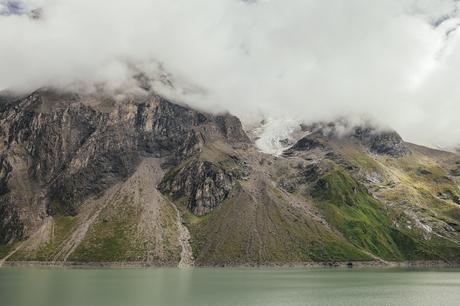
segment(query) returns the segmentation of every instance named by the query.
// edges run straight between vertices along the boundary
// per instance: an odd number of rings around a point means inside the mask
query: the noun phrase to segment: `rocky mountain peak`
[[[294,150],[307,150],[321,145],[321,139],[326,140],[356,140],[366,147],[372,152],[376,154],[383,154],[395,157],[400,157],[408,154],[410,151],[401,137],[396,131],[385,129],[381,129],[369,123],[358,125],[353,125],[343,119],[336,122],[321,122],[308,125],[302,125],[301,128],[307,135],[298,141],[292,148]]]
[[[155,94],[112,96],[99,93],[67,92],[44,88],[23,96],[10,93],[0,93],[0,253],[9,254],[12,260],[81,261],[117,262],[128,261],[162,264],[180,264],[185,257],[199,265],[254,264],[323,261],[380,260],[397,261],[427,259],[458,260],[460,235],[459,155],[405,143],[396,132],[380,129],[370,124],[353,125],[343,120],[300,126],[295,119],[264,124],[253,144],[244,131],[239,119],[229,114],[214,114],[198,111]],[[277,150],[261,151],[261,142]]]
[[[394,131],[381,131],[371,127],[356,127],[351,135],[351,137],[358,139],[362,143],[368,147],[373,152],[377,154],[384,154],[395,157],[400,157],[406,155],[410,152],[400,135]]]
[[[17,224],[25,224],[32,230],[38,221],[27,220],[28,216],[36,214],[40,211],[43,219],[48,214],[76,214],[80,203],[89,197],[100,193],[131,175],[141,160],[146,156],[163,159],[166,164],[173,165],[179,163],[200,150],[206,144],[219,140],[237,146],[249,142],[239,119],[228,114],[214,115],[197,111],[186,106],[177,104],[157,95],[145,97],[132,97],[119,103],[110,96],[105,97],[60,91],[48,88],[43,88],[28,95],[3,98],[0,116],[0,141],[1,145],[0,160],[0,189],[3,193],[0,210],[9,211],[9,217],[0,216],[5,228],[1,233],[3,242],[16,238],[19,232],[5,230],[12,226],[19,228]],[[41,196],[28,205],[18,208],[19,196],[15,192],[18,177],[22,183],[27,182],[41,190]],[[28,197],[25,193],[22,197]]]

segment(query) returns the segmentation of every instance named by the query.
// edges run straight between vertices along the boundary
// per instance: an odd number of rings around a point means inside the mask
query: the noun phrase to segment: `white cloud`
[[[62,86],[76,82],[87,83],[106,82],[111,89],[130,84],[134,66],[156,79],[161,73],[158,62],[169,74],[178,89],[176,94],[193,106],[213,111],[228,110],[246,120],[262,115],[269,117],[287,117],[310,121],[325,120],[344,115],[366,114],[397,129],[407,139],[414,142],[447,146],[460,143],[460,125],[457,117],[460,112],[460,90],[457,84],[460,76],[460,44],[458,2],[454,0],[393,0],[379,1],[357,0],[289,0],[244,1],[232,0],[99,0],[30,0],[25,2],[28,9],[43,7],[43,19],[36,21],[26,15],[0,16],[0,88],[23,86],[31,88],[52,84]],[[157,90],[165,90],[156,82]]]

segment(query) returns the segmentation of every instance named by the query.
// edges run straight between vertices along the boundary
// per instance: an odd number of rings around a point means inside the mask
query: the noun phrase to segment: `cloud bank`
[[[250,1],[234,0],[46,0],[0,1],[0,88],[16,88],[31,89],[43,86],[67,86],[71,84],[100,85],[112,90],[133,87],[133,77],[142,74],[155,90],[178,98],[193,106],[210,111],[230,111],[247,122],[259,117],[284,118],[308,121],[329,120],[339,116],[355,116],[363,114],[398,130],[406,140],[428,145],[453,146],[460,143],[460,29],[460,3],[455,0],[388,0],[384,1],[344,0],[254,0]],[[38,20],[29,12],[41,8]]]

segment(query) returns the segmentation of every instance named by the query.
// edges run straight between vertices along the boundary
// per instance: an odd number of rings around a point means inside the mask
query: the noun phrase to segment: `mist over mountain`
[[[166,266],[286,265],[301,264],[392,266],[397,265],[457,265],[460,261],[460,155],[408,143],[395,131],[375,125],[370,121],[360,123],[347,118],[297,125],[295,121],[267,120],[258,128],[245,130],[237,117],[229,114],[211,114],[167,99],[157,94],[143,95],[131,94],[116,98],[111,95],[44,88],[25,95],[0,94],[0,266],[37,262],[44,264],[83,265],[125,264]]]
[[[398,130],[406,140],[431,146],[452,147],[460,143],[460,129],[457,118],[460,108],[458,101],[460,65],[459,2],[452,0],[395,0],[372,2],[362,0],[342,1],[281,1],[195,0],[191,1],[141,0],[130,1],[48,0],[8,1],[0,1],[0,88],[30,91],[46,86],[91,90],[102,89],[115,95],[134,92],[154,91],[209,112],[229,111],[240,117],[246,125],[264,118],[308,123],[332,120],[340,116],[367,117]],[[41,11],[38,18],[31,18],[31,12]]]

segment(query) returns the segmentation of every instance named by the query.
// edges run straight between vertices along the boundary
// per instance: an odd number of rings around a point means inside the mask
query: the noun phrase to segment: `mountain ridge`
[[[65,93],[45,88],[23,97],[2,96],[0,112],[0,257],[13,261],[72,262],[142,262],[155,265],[231,265],[313,262],[438,260],[447,262],[460,261],[460,156],[407,143],[395,132],[378,130],[370,126],[355,126],[347,136],[337,133],[333,124],[319,124],[303,127],[305,134],[278,157],[260,152],[244,131],[239,119],[228,114],[212,115],[174,103],[157,95],[146,97],[129,96],[120,102],[110,97]]]

